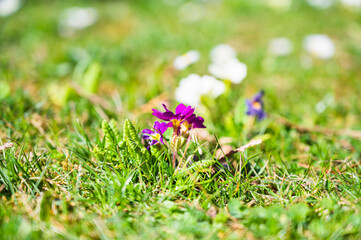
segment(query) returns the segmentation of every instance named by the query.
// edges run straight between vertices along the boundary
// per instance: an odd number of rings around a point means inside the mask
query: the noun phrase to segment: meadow
[[[241,0],[158,0],[108,1],[93,0],[63,1],[24,0],[16,12],[6,15],[0,5],[0,238],[7,239],[361,239],[361,233],[361,70],[361,5],[344,5],[351,1]],[[232,56],[226,65],[218,60]],[[310,2],[325,3],[314,7]]]

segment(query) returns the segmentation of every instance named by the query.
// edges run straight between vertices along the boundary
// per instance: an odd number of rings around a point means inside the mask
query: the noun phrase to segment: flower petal
[[[168,112],[163,113],[163,115],[165,119],[162,120],[166,120],[169,121],[173,119],[178,119],[179,117],[179,116],[174,114],[174,113],[170,111],[166,111]]]
[[[173,127],[173,123],[171,121],[167,123],[166,122],[167,128],[169,127]]]
[[[186,106],[182,103],[180,104],[176,107],[175,113],[178,114],[183,112],[186,108]]]
[[[201,117],[199,116],[194,119],[192,125],[193,123],[193,128],[206,128],[203,123],[204,123],[204,119]]]
[[[261,111],[257,116],[257,120],[259,120],[259,121],[264,119],[265,117],[266,119],[266,113],[263,111]]]
[[[145,129],[141,132],[144,134],[152,134],[155,133],[151,130],[149,129]]]
[[[196,116],[197,115],[193,114],[191,115],[185,119],[189,124],[192,124],[196,117]]]
[[[162,112],[156,109],[152,109],[153,111],[152,115],[162,120],[166,120],[166,121],[170,119],[166,118]]]
[[[163,108],[167,111],[165,112],[171,112],[166,106],[165,104],[162,104]]]
[[[264,90],[262,90],[256,94],[253,99],[253,101],[262,102],[262,98],[264,94]]]
[[[152,140],[149,144],[149,145],[153,145],[158,143],[158,141],[156,140]]]
[[[146,140],[152,139],[152,137],[148,135],[143,135],[142,138]]]
[[[183,116],[184,119],[187,118],[193,114],[195,109],[190,106],[189,106],[182,112],[184,113],[182,113],[184,117]]]
[[[154,125],[154,129],[157,131],[161,134],[163,134],[168,128],[168,127],[167,123],[163,122],[161,123],[157,121],[156,121]]]

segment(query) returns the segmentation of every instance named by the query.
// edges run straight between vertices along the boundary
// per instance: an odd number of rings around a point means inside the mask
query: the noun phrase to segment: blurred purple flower
[[[195,109],[190,106],[186,106],[183,104],[179,104],[176,108],[175,113],[171,112],[163,103],[163,106],[166,112],[162,112],[156,109],[153,109],[153,115],[158,118],[165,121],[168,121],[167,126],[169,127],[173,127],[174,133],[175,134],[179,136],[180,135],[187,132],[188,130],[196,128],[206,128],[203,123],[204,119],[203,118],[198,116],[198,117],[194,114],[194,110]]]
[[[264,92],[262,89],[260,92],[259,91],[256,95],[255,94],[251,100],[248,99],[247,98],[246,103],[248,109],[246,113],[247,115],[252,116],[256,116],[257,118],[257,120],[261,120],[265,118],[266,116],[266,115],[263,108],[264,106],[262,99]]]
[[[150,129],[145,129],[142,131],[143,135],[143,139],[148,140],[149,142],[149,146],[159,143],[164,144],[163,139],[163,134],[167,129],[168,127],[166,123],[165,122],[161,123],[160,124],[157,120],[154,124],[153,129],[154,127],[154,131],[153,131]]]

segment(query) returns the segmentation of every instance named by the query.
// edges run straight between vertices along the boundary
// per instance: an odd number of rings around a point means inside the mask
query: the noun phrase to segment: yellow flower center
[[[153,138],[151,139],[155,140],[160,141],[161,137],[162,136],[158,133],[150,136]]]
[[[190,125],[187,121],[184,121],[181,126],[181,131],[182,133],[186,133],[191,127],[191,123]]]
[[[262,106],[260,102],[257,101],[252,104],[254,108],[254,109],[259,110],[263,107]]]
[[[173,125],[174,132],[177,133],[178,131],[179,126],[181,122],[182,121],[176,120],[178,119],[175,119],[171,120],[171,121]]]

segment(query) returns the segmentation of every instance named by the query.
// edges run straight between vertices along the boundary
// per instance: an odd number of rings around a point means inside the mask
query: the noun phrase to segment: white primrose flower
[[[201,96],[207,95],[213,98],[217,98],[220,95],[225,91],[225,84],[221,81],[218,80],[211,76],[206,75],[202,76],[195,74],[190,74],[188,77],[181,79],[180,83],[175,92],[175,97],[177,101],[189,105],[195,106],[199,105],[200,100]]]
[[[210,73],[216,77],[220,78],[224,80],[229,80],[233,83],[238,84],[247,76],[247,66],[236,58],[233,58],[228,60],[221,63],[214,63],[209,65],[208,69]]]
[[[220,44],[216,46],[210,51],[210,57],[212,62],[215,63],[222,63],[231,59],[235,58],[236,56],[237,55],[235,50],[230,45],[226,44]]]
[[[361,0],[341,0],[341,4],[346,7],[353,8],[357,8],[361,7]]]
[[[321,34],[311,34],[313,35],[308,35],[304,40],[304,46],[305,50],[311,54],[313,56],[317,58],[323,59],[327,59],[332,58],[335,52],[335,47],[333,42],[328,36]]]
[[[76,31],[84,29],[95,24],[98,19],[98,15],[97,10],[91,7],[84,8],[74,7],[66,10],[62,15],[62,17],[59,23],[59,34],[64,37],[68,37],[74,35]]]
[[[19,0],[0,0],[0,15],[1,17],[5,17],[9,16],[19,10],[19,9],[21,5],[21,1]]]
[[[273,55],[278,56],[285,56],[290,54],[293,50],[293,45],[291,41],[287,38],[286,38],[280,37],[282,38],[274,38],[270,40],[268,47],[269,52]]]
[[[334,2],[334,0],[307,0],[307,2],[310,6],[321,9],[325,9],[331,6]]]
[[[182,70],[189,66],[190,65],[198,61],[200,57],[200,53],[199,52],[195,50],[192,50],[180,56],[176,57],[173,63],[174,68],[178,70]]]

